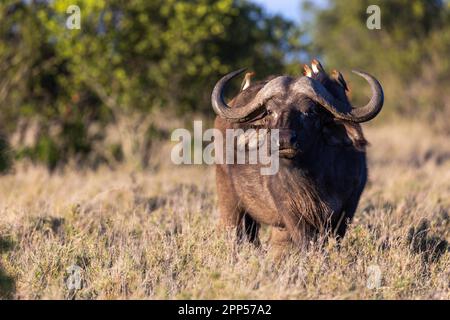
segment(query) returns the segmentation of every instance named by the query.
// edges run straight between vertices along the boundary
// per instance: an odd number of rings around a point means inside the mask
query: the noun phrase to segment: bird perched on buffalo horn
[[[321,64],[317,59],[313,59],[311,63],[312,69],[315,75],[316,74],[321,73],[321,72],[325,73],[325,72]]]
[[[251,79],[255,74],[255,72],[250,72],[246,73],[243,81],[241,85],[241,90],[239,91],[242,91],[248,88],[251,84]]]
[[[335,70],[333,70],[331,76],[331,77],[334,81],[342,86],[345,90],[345,91],[349,91],[347,84],[343,76],[339,71]]]
[[[303,67],[303,75],[307,76],[308,77],[312,77],[312,72],[311,68],[307,65],[305,64]]]

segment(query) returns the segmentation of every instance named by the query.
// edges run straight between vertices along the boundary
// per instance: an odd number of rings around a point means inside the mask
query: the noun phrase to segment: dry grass
[[[348,299],[352,298],[373,299],[450,299],[450,256],[445,243],[450,237],[450,141],[448,136],[435,135],[426,126],[415,124],[390,125],[365,129],[372,146],[370,150],[370,181],[364,193],[354,221],[339,249],[332,240],[323,248],[312,248],[307,252],[294,253],[279,265],[267,253],[267,241],[260,250],[247,245],[238,247],[229,239],[215,231],[217,216],[213,169],[205,167],[172,167],[167,162],[167,147],[158,154],[159,165],[145,172],[133,170],[126,166],[112,170],[102,168],[94,172],[71,169],[51,175],[44,168],[17,166],[15,172],[0,178],[0,295],[5,298],[31,299],[64,298],[71,296],[79,299],[178,298]],[[70,293],[66,286],[67,268],[75,264],[82,268],[83,289]],[[367,289],[369,266],[377,266],[381,272],[381,288]],[[267,238],[267,230],[263,230],[263,238]]]

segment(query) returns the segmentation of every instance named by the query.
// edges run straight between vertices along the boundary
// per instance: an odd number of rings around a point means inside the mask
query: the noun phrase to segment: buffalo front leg
[[[242,235],[238,235],[238,237],[243,238],[252,243],[256,246],[260,246],[260,243],[258,235],[260,227],[260,224],[255,221],[248,213],[245,213],[243,219],[243,228],[244,234]]]
[[[336,223],[335,227],[335,233],[338,237],[342,239],[346,232],[348,225],[352,220],[357,209],[360,198],[365,186],[367,178],[367,170],[368,169],[364,168],[363,177],[360,184],[359,188],[355,191],[345,205],[344,205],[341,219]]]
[[[242,238],[243,232],[243,225],[242,220],[244,216],[244,212],[241,207],[235,191],[230,179],[223,168],[219,164],[216,167],[216,186],[218,198],[219,220],[219,228],[225,231],[229,234],[235,232],[238,239]]]
[[[281,261],[284,256],[289,250],[289,249],[292,244],[292,240],[289,232],[287,229],[279,227],[272,227],[270,236],[270,240],[271,248],[270,252],[276,261]]]
[[[260,227],[260,224],[255,221],[243,208],[233,186],[230,178],[226,173],[224,168],[220,166],[216,166],[216,186],[218,197],[219,216],[220,216],[219,226],[222,230],[226,230],[228,234],[234,232],[238,242],[246,240],[258,246],[260,244],[258,235]]]

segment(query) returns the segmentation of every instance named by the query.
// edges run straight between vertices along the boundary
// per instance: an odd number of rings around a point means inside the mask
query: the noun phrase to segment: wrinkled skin
[[[367,180],[367,172],[365,148],[366,143],[359,125],[353,122],[335,119],[332,115],[311,100],[290,90],[295,78],[283,77],[278,94],[265,105],[266,113],[264,117],[244,123],[232,123],[220,117],[215,119],[215,126],[225,137],[225,130],[229,128],[280,128],[280,168],[278,174],[265,176],[260,174],[260,165],[216,165],[216,182],[221,225],[227,229],[236,230],[239,239],[246,239],[256,244],[259,244],[258,233],[261,223],[272,227],[271,242],[274,247],[284,248],[289,244],[304,248],[319,235],[332,234],[340,237],[344,236],[348,224],[352,219]],[[233,108],[237,108],[251,100],[269,80],[253,84],[236,96],[228,105]],[[344,88],[328,76],[319,80],[338,99],[346,96]]]

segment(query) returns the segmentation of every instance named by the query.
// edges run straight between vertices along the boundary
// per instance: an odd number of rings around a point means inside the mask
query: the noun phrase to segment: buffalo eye
[[[268,121],[267,116],[264,116],[264,117],[258,120],[254,121],[250,124],[250,128],[257,129],[262,127],[266,125],[267,125]]]

